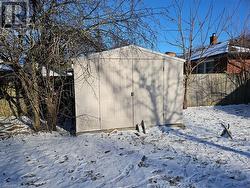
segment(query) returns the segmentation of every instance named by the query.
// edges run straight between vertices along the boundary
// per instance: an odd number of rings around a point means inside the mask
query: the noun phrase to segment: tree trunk
[[[189,79],[187,75],[185,75],[184,84],[184,96],[183,105],[183,109],[187,109],[188,105],[187,95],[188,87],[188,81]]]
[[[40,101],[38,92],[38,85],[37,83],[33,83],[33,88],[35,89],[29,89],[32,87],[32,83],[30,79],[29,81],[28,75],[22,74],[22,77],[25,77],[25,79],[20,79],[20,80],[25,91],[25,96],[24,94],[25,102],[26,106],[27,104],[28,115],[30,114],[32,117],[34,124],[33,122],[33,127],[35,131],[37,131],[41,130],[41,125],[40,118],[41,120],[40,109]],[[28,83],[24,81],[24,80],[28,80]]]
[[[46,80],[45,84],[46,90],[46,98],[45,100],[47,112],[46,115],[47,123],[47,127],[49,130],[50,131],[56,131],[57,119],[57,111],[58,97],[55,90],[54,82],[55,82],[54,78],[51,78],[50,75],[50,70],[47,66],[46,68]]]
[[[39,88],[38,81],[36,73],[36,67],[35,63],[32,63],[31,66],[31,77],[30,74],[27,74],[21,70],[18,72],[18,76],[24,89],[24,93],[25,103],[27,106],[28,111],[32,117],[33,123],[33,127],[35,131],[37,131],[41,130],[41,121],[40,106],[41,108],[40,102],[39,93]]]
[[[15,91],[16,101],[17,115],[20,117],[23,113],[22,105],[20,101],[20,94],[21,96],[20,92],[21,88],[19,86],[18,88],[17,82],[16,80],[14,84],[15,84]]]
[[[37,131],[41,130],[41,128],[40,116],[39,109],[39,103],[34,101],[34,104],[32,105],[33,117],[34,124],[33,126],[36,132]],[[35,98],[34,100],[36,100]]]
[[[50,131],[56,131],[57,119],[57,103],[56,99],[52,99],[54,98],[50,96],[46,101],[47,111],[47,123],[49,128],[50,126]]]
[[[34,129],[37,131],[39,131],[41,129],[41,125],[40,118],[41,120],[40,111],[40,101],[38,91],[39,93],[39,89],[37,75],[37,70],[35,61],[33,60],[31,65],[32,67],[32,79],[33,89],[31,90],[32,96],[33,106],[32,110],[33,110],[34,125]]]

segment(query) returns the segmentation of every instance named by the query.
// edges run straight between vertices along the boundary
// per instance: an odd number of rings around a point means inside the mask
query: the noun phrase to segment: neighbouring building
[[[191,59],[193,65],[200,63],[195,69],[193,73],[199,74],[210,73],[229,73],[227,74],[235,73],[239,73],[245,70],[250,70],[250,36],[248,35],[233,39],[223,42],[218,42],[217,36],[214,33],[210,38],[210,45],[199,49],[193,52]]]
[[[187,99],[189,107],[194,106],[228,105],[229,104],[248,104],[250,101],[250,82],[249,78],[250,74],[250,36],[248,35],[243,36],[223,42],[219,42],[215,34],[210,37],[210,45],[193,51],[191,58],[192,65],[194,69],[193,74],[189,78],[190,82],[187,89]]]

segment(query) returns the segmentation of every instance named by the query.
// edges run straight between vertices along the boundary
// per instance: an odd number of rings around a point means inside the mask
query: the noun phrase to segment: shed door
[[[110,59],[101,60],[100,65],[100,101],[101,123],[101,129],[119,128],[132,127],[132,99],[131,95],[132,87],[132,67],[131,60],[127,59],[121,59],[113,58],[115,59],[110,58]]]
[[[163,120],[163,98],[164,100],[163,91],[164,82],[163,79],[163,62],[160,60],[149,60],[143,60],[134,60],[133,65],[133,77],[134,99],[134,118],[135,124],[140,123],[143,119],[146,125],[158,125],[162,124]]]

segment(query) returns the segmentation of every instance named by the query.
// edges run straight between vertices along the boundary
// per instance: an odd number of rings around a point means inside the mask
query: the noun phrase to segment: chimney
[[[165,52],[165,54],[169,56],[174,57],[176,56],[176,53],[172,52]]]
[[[214,45],[217,44],[217,37],[215,33],[214,32],[210,38],[210,45]]]

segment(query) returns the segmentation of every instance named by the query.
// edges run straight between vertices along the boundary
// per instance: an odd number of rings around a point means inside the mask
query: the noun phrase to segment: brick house
[[[192,53],[191,60],[194,66],[197,62],[199,65],[195,69],[193,73],[195,74],[216,73],[226,73],[230,74],[235,73],[239,73],[245,70],[250,70],[250,35],[243,36],[238,38],[229,40],[225,42],[217,42],[217,38],[214,33],[210,38],[210,45],[206,47],[199,49]]]

